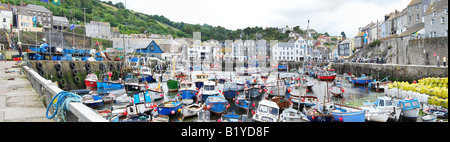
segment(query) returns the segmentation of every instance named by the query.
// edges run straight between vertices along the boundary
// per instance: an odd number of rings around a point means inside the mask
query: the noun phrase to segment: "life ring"
[[[77,83],[78,84],[81,80],[79,76],[75,76],[74,80],[76,84]]]
[[[63,72],[61,71],[57,71],[57,77],[59,78],[63,78]]]

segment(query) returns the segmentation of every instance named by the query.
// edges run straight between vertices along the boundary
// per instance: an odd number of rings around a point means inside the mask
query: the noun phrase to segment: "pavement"
[[[46,118],[45,114],[46,108],[41,100],[39,96],[32,87],[25,74],[19,74],[20,68],[11,68],[18,62],[8,61],[0,61],[0,122],[55,122]],[[11,73],[5,73],[5,71],[15,71]],[[14,80],[7,80],[11,78],[14,78]]]

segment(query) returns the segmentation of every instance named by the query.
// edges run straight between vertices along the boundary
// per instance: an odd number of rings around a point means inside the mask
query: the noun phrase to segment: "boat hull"
[[[227,90],[229,91],[224,91],[224,95],[226,99],[231,99],[235,97],[236,95],[237,97],[238,91],[236,90]]]
[[[183,100],[184,99],[193,99],[196,95],[196,90],[179,90],[179,93]]]
[[[262,93],[261,93],[259,88],[252,88],[249,90],[250,96],[252,99],[255,99],[261,96]]]
[[[402,110],[402,115],[403,113],[402,117],[405,119],[412,120],[417,120],[419,113],[420,109],[419,111],[419,108],[413,108],[415,109]]]
[[[156,79],[154,79],[152,75],[147,75],[143,78],[142,79],[143,81],[147,81],[147,83],[150,83],[157,82]]]
[[[101,88],[106,89],[120,89],[124,88],[124,85],[123,85],[119,83],[113,83],[107,82],[103,82],[102,85],[103,87]],[[98,82],[97,83],[98,85]]]
[[[175,111],[175,113],[178,112],[179,109],[181,109],[181,103],[179,102],[171,102],[175,104],[174,105],[173,107],[161,107],[161,106],[157,108],[158,114],[168,116],[168,115],[172,115],[172,111]]]
[[[209,105],[210,107],[209,111],[217,114],[223,113],[227,108],[226,108],[228,104],[228,102],[225,98],[218,96],[211,96],[213,97],[208,97],[206,101],[205,100],[205,105],[207,106]],[[212,101],[210,100],[214,98],[215,97],[216,97],[221,100],[219,101]]]
[[[97,88],[97,81],[95,81],[85,80],[86,89],[93,89]]]
[[[327,76],[323,76],[317,75],[317,78],[320,80],[331,81],[335,80],[336,76],[337,75]]]
[[[356,111],[354,112],[338,112],[340,113],[333,112],[334,121],[337,122],[365,122],[365,112],[363,111]]]
[[[199,89],[201,89],[203,87],[204,83],[205,82],[195,82],[196,87]]]
[[[370,79],[364,79],[360,80],[356,79],[356,80],[351,79],[350,82],[356,85],[367,85],[372,82],[374,81]]]

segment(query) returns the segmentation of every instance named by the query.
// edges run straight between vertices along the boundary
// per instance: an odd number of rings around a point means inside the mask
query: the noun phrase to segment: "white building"
[[[11,25],[13,24],[13,20],[12,13],[11,11],[0,10],[0,29],[7,29],[11,30]]]

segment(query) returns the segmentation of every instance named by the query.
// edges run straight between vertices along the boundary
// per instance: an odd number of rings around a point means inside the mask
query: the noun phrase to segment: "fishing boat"
[[[301,112],[293,108],[292,109],[292,104],[291,107],[287,109],[284,109],[282,113],[280,115],[279,122],[310,122],[310,120]]]
[[[93,74],[88,74],[86,77],[85,82],[86,88],[89,89],[93,89],[97,88],[97,83],[98,79],[97,75]]]
[[[82,103],[89,107],[94,108],[98,108],[102,107],[104,103],[103,104],[103,100],[100,96],[96,95],[84,95],[82,98]]]
[[[167,116],[172,115],[176,113],[180,110],[181,112],[181,102],[177,101],[165,101],[158,105],[157,109],[158,113],[158,114],[162,115],[166,115]]]
[[[185,117],[191,117],[197,115],[199,111],[200,112],[202,109],[202,105],[200,104],[192,104],[190,105],[189,105],[185,107],[182,108],[182,116]]]
[[[365,102],[363,107],[358,107],[366,111],[366,120],[370,121],[381,122],[385,122],[391,119],[395,121],[396,121],[400,118],[401,110],[398,106],[398,101],[396,101],[392,98],[385,96],[381,97],[378,97],[376,101],[372,102],[368,102],[368,101]]]
[[[151,99],[153,100],[151,101],[159,100],[163,98],[164,98],[164,91],[162,89],[158,88],[151,88],[147,89],[147,90],[149,94]]]
[[[248,84],[251,86],[248,88],[244,88],[244,92],[246,89],[249,93],[251,99],[255,99],[261,96],[262,94],[262,90],[264,89],[261,89],[261,86],[256,84]]]
[[[245,82],[241,79],[236,79],[235,81],[239,91],[243,91],[245,88]]]
[[[334,118],[333,115],[329,114],[325,114],[319,106],[319,108],[315,108],[310,106],[306,106],[303,108],[303,112],[305,115],[310,121],[311,122],[334,122]]]
[[[286,97],[280,97],[276,96],[270,99],[272,100],[269,101],[275,102],[280,109],[284,109],[289,108],[289,107],[291,104],[292,103],[288,100],[284,98]]]
[[[416,121],[418,116],[419,116],[420,106],[420,104],[418,100],[413,98],[407,98],[399,101],[399,105],[402,110],[402,118],[408,120]]]
[[[239,91],[236,83],[234,82],[227,82],[224,84],[223,93],[226,99],[231,99],[238,95],[239,93]]]
[[[254,121],[261,122],[277,122],[279,117],[279,109],[278,105],[274,102],[266,100],[263,100],[259,102],[258,107],[255,113],[252,118]]]
[[[251,102],[249,99],[250,98],[246,95],[247,91],[246,93],[245,90],[243,94],[239,94],[234,100],[235,100],[235,105],[239,108],[246,110],[248,110],[251,106],[252,103]]]
[[[269,96],[274,96],[285,97],[285,95],[287,91],[287,87],[284,80],[272,80],[269,78],[268,82],[267,80],[267,85],[266,87],[269,93]]]
[[[108,90],[123,89],[124,87],[124,86],[121,82],[115,81],[105,81],[107,82],[102,82],[103,89]]]
[[[206,82],[207,82],[209,77],[209,75],[205,74],[198,74],[200,75],[196,75],[196,77],[195,86],[199,89],[201,89],[203,86],[205,81]]]
[[[133,98],[134,96],[134,104],[143,104],[152,102],[150,94],[149,95],[148,91],[139,91],[141,92],[134,93]]]
[[[288,71],[288,67],[287,63],[283,62],[279,63],[278,67],[278,71]]]
[[[144,87],[145,89],[145,84],[141,84],[139,83],[139,79],[137,78],[131,77],[129,78],[125,78],[124,82],[124,86],[127,91],[133,91],[131,92],[138,91],[139,91],[143,89]]]
[[[150,68],[146,66],[145,66],[141,68],[141,72],[139,73],[143,76],[142,80],[144,81],[148,81],[146,82],[149,83],[157,82],[156,80],[156,76],[151,72],[151,68]]]
[[[333,103],[329,102],[324,104],[327,109],[328,113],[330,113],[333,115],[335,123],[336,122],[365,122],[365,111],[362,109],[354,107],[347,106],[340,104]]]
[[[240,115],[236,115],[234,111],[231,112],[222,116],[220,120],[222,121],[220,122],[245,122],[246,118],[246,116],[245,115],[241,116]]]
[[[317,78],[320,80],[327,81],[331,81],[335,80],[336,76],[336,72],[335,74],[334,69],[329,69],[325,71],[323,71],[317,74]]]
[[[202,101],[204,101],[210,96],[215,96],[219,95],[219,91],[216,89],[215,82],[209,81],[208,81],[204,83],[204,87],[201,88],[199,92],[200,97],[201,95]]]
[[[373,79],[370,77],[368,77],[363,74],[363,75],[360,76],[362,77],[357,77],[349,78],[350,83],[357,85],[367,85],[372,82],[373,82]]]
[[[314,100],[308,99],[306,98],[307,88],[306,86],[299,84],[294,84],[294,86],[293,86],[288,89],[288,94],[290,95],[287,95],[286,99],[290,99],[292,101],[294,109],[295,108],[300,108],[300,110],[303,110],[303,108],[307,102],[312,101]],[[314,104],[313,102],[310,103]],[[290,89],[290,93],[289,91]]]
[[[222,96],[218,95],[216,96],[210,96],[205,100],[205,104],[210,112],[217,113],[215,114],[220,114],[224,112],[229,106],[229,105],[228,101]]]
[[[179,81],[174,79],[169,79],[167,82],[167,87],[168,85],[169,92],[177,92],[179,88]]]
[[[331,94],[335,97],[343,97],[344,92],[345,94],[345,89],[343,87],[339,87],[336,85],[332,85],[334,86],[331,86],[328,88]]]
[[[195,85],[192,81],[182,81],[180,84],[180,88],[178,92],[180,95],[182,99],[193,99],[196,95],[197,91]]]

